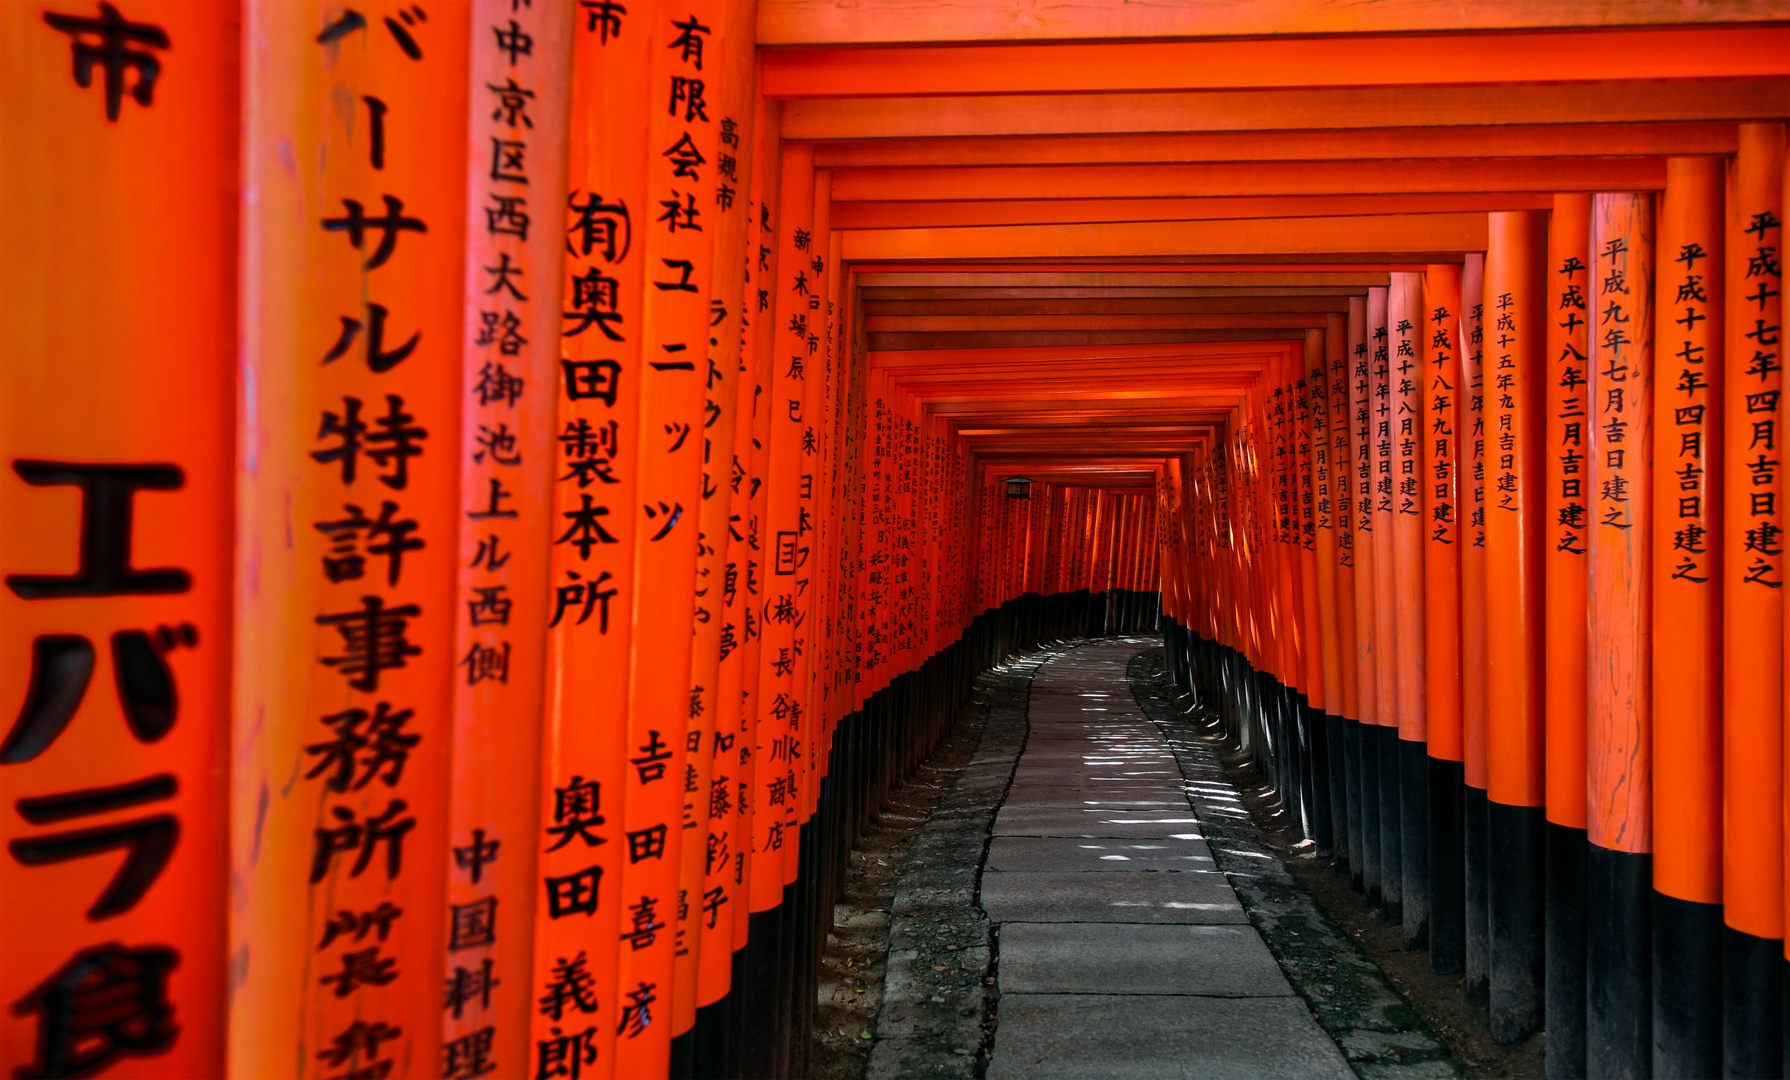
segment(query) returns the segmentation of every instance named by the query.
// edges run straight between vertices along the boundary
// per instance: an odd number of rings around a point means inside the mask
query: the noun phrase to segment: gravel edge
[[[1030,654],[976,677],[977,698],[990,706],[978,746],[916,838],[897,876],[882,997],[866,1074],[869,1080],[922,1076],[972,1079],[985,1074],[998,1016],[994,974],[997,955],[992,926],[979,906],[980,879],[995,816],[1006,796],[1029,730],[1027,718],[1032,678],[1042,665],[1074,648],[1073,644]]]
[[[1213,777],[1230,775],[1215,747],[1221,738],[1167,677],[1162,648],[1135,655],[1128,666],[1128,680],[1139,707],[1165,733],[1189,787],[1189,798],[1220,870],[1226,874],[1251,919],[1299,995],[1362,1080],[1423,1080],[1466,1077],[1467,1071],[1446,1040],[1437,1035],[1350,934],[1328,917],[1285,869],[1228,779],[1224,785],[1232,798],[1207,785]]]

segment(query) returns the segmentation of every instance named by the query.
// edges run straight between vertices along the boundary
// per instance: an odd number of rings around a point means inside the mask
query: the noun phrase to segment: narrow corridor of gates
[[[1100,642],[1084,646],[1042,666],[1031,682],[1026,742],[993,829],[978,894],[998,939],[999,1024],[987,1073],[991,1079],[1077,1077],[1335,1078],[1353,1076],[1350,1067],[1289,984],[1215,860],[1190,801],[1190,787],[1203,802],[1241,806],[1214,759],[1184,771],[1164,734],[1138,709],[1127,676],[1127,660],[1149,645]]]
[[[0,1069],[24,1076],[575,1077],[800,1074],[818,949],[854,833],[959,712],[978,674],[1039,643],[1163,631],[1175,671],[1414,950],[1485,995],[1498,1039],[1544,1037],[1551,1076],[1782,1076],[1786,1060],[1786,902],[1783,269],[1790,103],[1790,0],[1276,0],[1262,3],[981,0],[34,0],[0,12],[0,843]]]

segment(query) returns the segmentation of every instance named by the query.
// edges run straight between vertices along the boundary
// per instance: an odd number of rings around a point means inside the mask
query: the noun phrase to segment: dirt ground
[[[1538,1034],[1512,1046],[1503,1046],[1492,1040],[1484,995],[1469,999],[1460,976],[1437,976],[1430,971],[1427,951],[1404,949],[1400,927],[1387,921],[1379,911],[1368,908],[1362,895],[1351,889],[1346,874],[1338,872],[1335,859],[1317,858],[1309,841],[1294,843],[1283,816],[1269,814],[1257,790],[1245,788],[1245,798],[1256,821],[1281,856],[1283,864],[1326,914],[1356,939],[1437,1033],[1447,1040],[1474,1078],[1541,1079],[1544,1075],[1544,1036]]]
[[[918,833],[975,752],[983,729],[988,705],[984,699],[962,712],[952,732],[906,784],[894,790],[852,852],[846,885],[835,909],[835,928],[828,936],[816,1009],[811,1064],[812,1080],[860,1080],[865,1076],[882,999],[889,942],[890,911],[898,872]]]

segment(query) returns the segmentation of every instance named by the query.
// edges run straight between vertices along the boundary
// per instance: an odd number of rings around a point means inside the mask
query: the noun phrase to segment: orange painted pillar
[[[1333,524],[1334,649],[1329,650],[1338,670],[1339,702],[1330,712],[1342,721],[1332,725],[1332,754],[1337,770],[1332,782],[1333,827],[1338,830],[1337,849],[1347,857],[1351,879],[1359,885],[1361,849],[1360,796],[1358,764],[1361,714],[1358,699],[1358,668],[1355,601],[1355,512],[1353,460],[1350,453],[1349,356],[1351,317],[1345,312],[1327,317],[1325,365],[1328,451],[1330,458],[1330,507]]]
[[[755,132],[754,201],[760,235],[752,258],[756,273],[754,315],[743,350],[752,368],[754,402],[745,459],[745,512],[740,524],[747,550],[739,568],[741,661],[739,700],[738,815],[734,846],[734,949],[746,952],[745,983],[732,988],[738,1008],[763,1008],[768,1005],[766,959],[777,956],[776,917],[754,906],[754,888],[759,875],[760,816],[771,812],[764,807],[759,773],[764,693],[765,608],[772,550],[767,532],[774,379],[780,342],[776,317],[776,285],[781,267],[782,191],[783,164],[780,147],[780,105],[765,101]],[[768,1031],[750,1047],[762,1062],[770,1052]],[[763,1031],[764,1013],[750,1030]]]
[[[1261,506],[1265,517],[1262,588],[1264,624],[1268,631],[1271,651],[1263,667],[1280,686],[1268,686],[1263,696],[1261,718],[1267,732],[1269,761],[1282,805],[1303,832],[1307,826],[1299,772],[1298,722],[1289,703],[1296,702],[1301,664],[1297,619],[1299,606],[1291,510],[1292,458],[1290,404],[1295,367],[1283,354],[1269,367],[1261,401],[1259,436]]]
[[[673,977],[680,898],[691,661],[699,539],[710,287],[714,270],[715,194],[720,177],[710,165],[718,157],[720,117],[708,101],[719,98],[729,40],[725,5],[714,0],[678,5],[659,3],[638,7],[634,31],[648,41],[647,199],[656,212],[640,236],[645,267],[640,370],[637,509],[625,525],[635,531],[624,807],[627,851],[621,872],[621,956],[616,994],[619,1008],[615,1065],[617,1076],[658,1075],[669,1070],[674,1000]],[[651,102],[660,87],[678,87],[687,88],[682,100],[671,90],[667,109]],[[689,100],[700,83],[700,101]]]
[[[1313,599],[1308,608],[1310,631],[1320,662],[1315,683],[1322,687],[1322,696],[1314,702],[1313,724],[1322,726],[1324,752],[1313,765],[1324,785],[1322,808],[1327,815],[1330,837],[1327,853],[1348,859],[1345,747],[1345,703],[1342,666],[1345,652],[1338,611],[1338,528],[1340,521],[1337,457],[1331,390],[1332,354],[1340,363],[1347,320],[1340,315],[1332,316],[1316,341],[1308,333],[1305,363],[1310,454],[1310,486],[1304,497],[1310,510]]]
[[[1462,799],[1464,778],[1461,717],[1460,642],[1461,495],[1459,446],[1462,423],[1461,267],[1452,263],[1427,266],[1423,285],[1421,354],[1423,359],[1421,462],[1424,517],[1424,603],[1425,693],[1429,788],[1430,955],[1432,972],[1454,975],[1462,970],[1464,940]]]
[[[814,295],[807,299],[812,325],[807,343],[806,421],[802,430],[801,505],[797,534],[808,550],[807,575],[797,575],[796,594],[808,597],[796,638],[803,655],[796,686],[803,710],[802,745],[798,754],[798,829],[809,821],[816,807],[830,729],[827,700],[821,691],[822,680],[830,677],[827,627],[831,620],[829,550],[834,528],[831,487],[836,449],[832,434],[837,372],[833,344],[834,282],[839,239],[830,229],[830,171],[818,171],[814,193],[814,235],[808,267],[812,273]],[[792,845],[785,855],[786,884],[795,884],[799,871],[799,845]]]
[[[576,1060],[599,1075],[612,1075],[621,1013],[617,992],[624,870],[629,848],[623,795],[630,755],[624,702],[631,657],[639,449],[645,444],[640,418],[646,235],[652,223],[643,147],[647,146],[650,30],[644,18],[576,20],[573,44],[565,264],[562,272],[560,373],[557,388],[555,500],[552,518],[546,707],[543,728],[533,1027],[536,1063]]]
[[[692,675],[692,707],[706,710],[707,743],[698,751],[707,759],[694,796],[706,822],[698,860],[700,884],[686,893],[697,936],[695,1006],[699,1009],[721,1002],[731,991],[737,909],[743,906],[738,890],[743,853],[740,849],[742,747],[746,745],[741,688],[745,652],[743,572],[754,554],[749,526],[752,423],[759,398],[754,346],[760,229],[757,198],[762,183],[760,142],[764,111],[755,87],[756,59],[751,50],[735,48],[725,53],[721,116],[735,123],[722,126],[716,168],[720,176],[715,205],[723,227],[716,237],[716,283],[710,317],[712,367],[707,378],[702,529],[704,544],[698,567],[698,623]],[[686,838],[685,874],[690,875],[694,838]]]
[[[1379,714],[1375,604],[1377,599],[1374,515],[1371,401],[1372,367],[1368,341],[1369,295],[1350,298],[1348,333],[1348,461],[1352,488],[1354,593],[1358,717],[1355,790],[1357,795],[1358,828],[1352,818],[1351,837],[1359,835],[1359,874],[1351,873],[1372,907],[1381,903],[1379,755]]]
[[[529,1023],[538,1006],[533,986],[538,847],[530,839],[540,826],[541,728],[546,629],[553,595],[548,578],[556,461],[555,403],[562,317],[557,294],[565,245],[560,230],[531,223],[526,238],[486,215],[496,197],[557,209],[565,201],[572,14],[568,9],[511,10],[502,0],[478,0],[473,9],[466,182],[466,256],[462,289],[466,338],[461,373],[459,482],[462,492],[487,492],[500,483],[513,516],[459,517],[454,659],[465,663],[454,681],[454,730],[449,799],[448,942],[443,970],[442,1075],[468,1078],[488,1069],[527,1070],[536,1059]],[[532,40],[528,54],[487,47],[496,30],[512,31]],[[492,291],[491,267],[513,267],[517,289]]]
[[[1399,704],[1398,779],[1400,810],[1403,939],[1408,949],[1428,946],[1429,773],[1427,735],[1424,545],[1426,534],[1421,445],[1425,439],[1423,402],[1427,382],[1421,351],[1424,338],[1423,274],[1394,272],[1389,303],[1391,434],[1390,453],[1393,465],[1393,499],[1395,691]]]
[[[1591,195],[1555,194],[1549,222],[1546,417],[1545,667],[1546,825],[1546,1019],[1548,1068],[1561,1075],[1585,1070],[1586,830],[1587,601],[1589,540],[1596,503],[1590,458],[1596,414],[1590,405],[1594,294],[1590,258]]]
[[[1462,499],[1464,514],[1461,566],[1462,747],[1465,790],[1463,802],[1463,875],[1465,891],[1464,985],[1476,991],[1485,989],[1488,975],[1487,855],[1488,736],[1485,601],[1487,586],[1485,570],[1486,476],[1486,416],[1483,371],[1484,344],[1484,254],[1468,253],[1462,267],[1463,388]]]
[[[236,422],[240,12],[234,5],[141,2],[119,11],[95,5],[9,5],[0,9],[5,148],[0,154],[0,247],[15,265],[0,315],[0,639],[4,644],[0,776],[6,853],[0,863],[0,1066],[8,1076],[223,1076],[228,985],[226,924],[229,872],[234,430]],[[309,951],[296,919],[257,937],[272,958]],[[92,61],[109,37],[128,43],[119,68]],[[284,717],[291,761],[297,759],[298,717]],[[235,808],[251,823],[257,784]],[[279,877],[288,892],[303,883],[303,866]],[[295,978],[282,984],[290,1002],[304,989]],[[428,978],[419,956],[412,981]]]
[[[737,908],[744,907],[738,889],[745,852],[738,846],[741,824],[741,770],[746,764],[742,677],[747,646],[744,629],[747,568],[756,556],[750,519],[752,434],[755,409],[763,407],[753,339],[760,320],[756,310],[760,226],[756,196],[762,162],[756,137],[743,138],[735,168],[751,186],[739,195],[747,208],[743,284],[735,326],[739,337],[731,375],[725,365],[726,339],[717,335],[724,384],[711,388],[715,404],[725,410],[710,430],[706,476],[722,490],[715,498],[725,504],[720,523],[711,528],[705,513],[705,541],[716,548],[721,560],[703,581],[715,614],[713,691],[705,696],[714,716],[709,748],[708,821],[705,846],[698,956],[698,1008],[714,1005],[731,992]],[[736,386],[730,395],[724,385],[730,377]],[[762,110],[754,109],[756,120],[762,122]]]
[[[801,829],[812,809],[816,777],[815,758],[822,728],[812,689],[823,619],[820,588],[823,577],[824,536],[821,531],[828,468],[826,460],[827,385],[831,377],[831,358],[825,349],[831,337],[826,299],[830,294],[830,170],[815,170],[810,192],[809,237],[796,237],[798,256],[783,266],[791,283],[780,320],[786,339],[791,398],[799,391],[801,406],[795,456],[789,459],[786,479],[794,487],[793,514],[783,521],[794,533],[794,561],[772,571],[795,602],[793,612],[774,606],[769,611],[787,624],[795,662],[790,680],[788,761],[784,768],[791,808],[782,849],[784,889],[798,883]],[[807,315],[807,332],[796,336],[796,315]]]
[[[763,639],[759,667],[757,748],[755,753],[754,832],[751,903],[754,913],[775,909],[784,899],[786,848],[796,846],[800,792],[789,791],[803,736],[796,672],[804,660],[795,641],[804,597],[796,596],[795,581],[809,572],[801,477],[803,473],[803,433],[809,412],[808,378],[809,299],[816,295],[814,277],[808,264],[813,255],[814,175],[811,146],[794,145],[783,148],[778,223],[779,270],[771,291],[774,343],[769,399],[768,459],[766,476],[767,506],[761,524],[765,556],[764,594],[758,612]]]
[[[1596,492],[1589,537],[1587,741],[1588,851],[1588,928],[1586,958],[1586,1066],[1594,1076],[1652,1075],[1650,916],[1652,868],[1652,585],[1653,341],[1654,229],[1651,193],[1595,195],[1591,218],[1593,355],[1589,378],[1590,476]]]
[[[1667,634],[1669,648],[1653,649],[1653,1026],[1656,1071],[1674,1075],[1717,1075],[1721,1070],[1722,780],[1721,703],[1721,488],[1726,162],[1719,157],[1670,158],[1659,215],[1655,289],[1655,344],[1652,574],[1654,634]]]
[[[460,490],[467,144],[470,6],[440,9],[426,25],[374,20],[317,2],[245,7],[244,217],[241,292],[243,386],[239,456],[233,781],[237,819],[233,872],[232,954],[244,958],[229,1021],[230,1075],[324,1077],[352,1070],[418,1076],[441,1068],[443,953],[490,930],[478,909],[457,922],[446,911],[449,767],[456,681],[507,677],[504,652],[455,655],[455,629],[467,613],[457,592],[460,523],[468,513],[520,514],[510,489]],[[485,201],[493,228],[528,232],[526,206],[501,193]]]
[[[1301,711],[1300,721],[1307,729],[1302,745],[1308,748],[1303,761],[1303,790],[1310,825],[1308,834],[1326,858],[1335,852],[1329,788],[1329,733],[1324,714],[1327,704],[1325,680],[1325,650],[1335,644],[1323,634],[1318,573],[1314,478],[1315,411],[1311,400],[1315,384],[1321,384],[1324,373],[1323,331],[1307,330],[1301,377],[1295,381],[1294,414],[1296,545],[1300,605],[1299,622],[1303,669],[1300,675],[1308,706]]]
[[[704,72],[714,72],[718,90],[705,83],[705,96],[715,96],[712,209],[712,283],[700,318],[708,333],[699,343],[708,361],[703,365],[697,559],[691,665],[683,734],[686,763],[679,787],[682,800],[680,866],[676,911],[671,1032],[677,1038],[692,1029],[699,1005],[713,1002],[730,982],[730,935],[713,943],[727,964],[703,963],[701,948],[718,934],[729,902],[724,857],[710,847],[711,819],[721,819],[723,833],[732,831],[734,769],[722,760],[734,750],[721,751],[719,735],[734,736],[735,716],[726,712],[718,696],[723,627],[727,624],[724,588],[730,538],[730,489],[742,362],[746,251],[751,214],[749,185],[753,160],[756,50],[744,44],[752,40],[755,4],[726,4],[704,60]],[[705,981],[723,987],[703,993]]]
[[[440,1069],[444,957],[456,941],[490,932],[481,911],[462,923],[446,919],[447,795],[455,681],[507,678],[509,657],[499,651],[455,657],[455,628],[466,613],[456,589],[461,520],[469,513],[519,514],[513,491],[500,485],[475,494],[460,490],[465,247],[469,6],[445,10],[425,26],[374,22],[315,3],[245,8],[246,114],[243,123],[243,392],[237,551],[243,574],[236,600],[236,739],[233,776],[240,822],[234,869],[233,949],[247,961],[231,1019],[229,1074],[331,1077],[348,1068],[416,1075]],[[523,204],[501,193],[485,200],[491,226],[523,240],[531,223]]]
[[[1739,150],[1733,161],[1728,209],[1725,370],[1722,386],[1724,425],[1721,552],[1723,590],[1724,872],[1724,1069],[1728,1075],[1773,1075],[1780,1065],[1784,917],[1783,724],[1784,619],[1782,542],[1784,485],[1779,463],[1783,452],[1783,300],[1785,123],[1773,122],[1741,124]]]
[[[1485,275],[1484,393],[1487,422],[1486,600],[1488,707],[1488,900],[1491,1025],[1494,1038],[1510,1043],[1536,1030],[1542,1019],[1544,837],[1542,572],[1544,391],[1546,215],[1533,211],[1490,213]]]
[[[1371,354],[1369,416],[1373,479],[1370,494],[1374,533],[1375,587],[1374,618],[1378,789],[1383,902],[1390,921],[1402,922],[1404,878],[1403,863],[1403,803],[1400,728],[1405,702],[1401,701],[1399,681],[1397,524],[1398,470],[1397,436],[1399,399],[1395,393],[1399,376],[1394,371],[1390,287],[1369,290],[1368,321]]]

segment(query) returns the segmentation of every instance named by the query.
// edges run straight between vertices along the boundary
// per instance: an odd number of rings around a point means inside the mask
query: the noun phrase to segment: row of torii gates
[[[52,0],[0,8],[0,236],[8,286],[0,328],[0,641],[3,647],[0,1065],[20,1076],[588,1077],[801,1074],[816,962],[852,837],[949,725],[976,672],[1042,640],[1163,626],[1176,672],[1264,760],[1288,808],[1443,971],[1488,989],[1494,1034],[1515,1041],[1545,1027],[1550,1075],[1780,1076],[1785,1010],[1782,270],[1790,11],[1781,0],[1564,4],[1533,0],[1148,4],[774,0],[296,0],[292,3]]]

